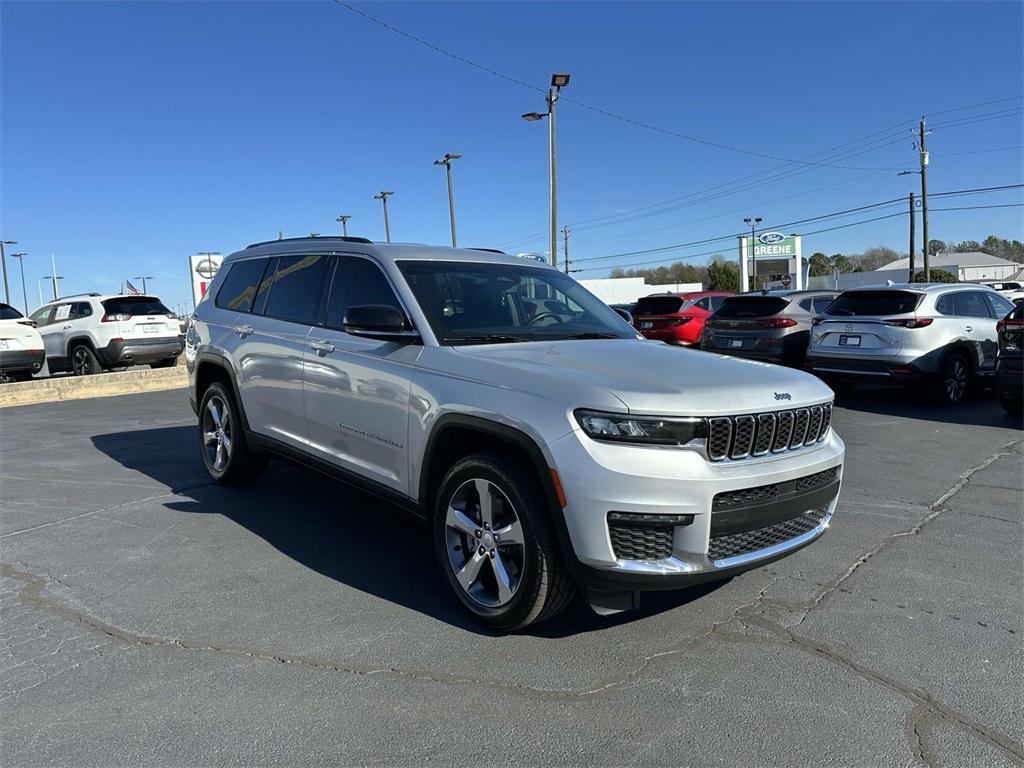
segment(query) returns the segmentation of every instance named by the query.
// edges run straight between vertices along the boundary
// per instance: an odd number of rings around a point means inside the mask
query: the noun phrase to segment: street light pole
[[[457,247],[456,229],[453,192],[451,162],[464,156],[462,154],[454,153],[446,153],[440,160],[434,161],[434,165],[444,165],[446,169],[448,192],[450,216],[450,220],[452,247]]]
[[[12,253],[10,257],[18,259],[20,268],[21,280],[23,291],[23,299],[26,318],[29,314],[28,310],[27,295],[25,284],[24,271],[23,258],[29,254],[26,253]]]
[[[742,220],[751,228],[750,250],[750,254],[753,266],[754,290],[758,289],[758,270],[756,258],[754,251],[755,236],[756,226],[763,221],[762,217],[757,217],[753,218],[747,217]]]
[[[0,264],[2,264],[2,271],[5,295],[5,302],[10,304],[10,299],[7,270],[6,265],[6,256],[4,252],[4,246],[7,245],[17,244],[17,241],[9,240],[0,240]]]
[[[142,282],[143,289],[142,293],[145,295],[148,295],[147,286],[147,281],[150,279],[154,279],[153,276],[137,276],[132,279],[141,280]]]
[[[392,191],[382,191],[379,194],[375,195],[373,199],[381,199],[383,206],[384,222],[385,226],[386,242],[391,243],[389,220],[387,200],[387,197],[395,193]]]
[[[546,97],[547,113],[526,113],[521,116],[528,121],[537,121],[547,117],[549,121],[549,171],[550,193],[549,251],[552,266],[557,266],[557,161],[556,126],[556,105],[562,88],[568,85],[571,75],[567,73],[554,73],[551,79],[551,86]]]
[[[349,215],[339,215],[335,220],[341,223],[343,231],[343,236],[348,237],[347,222],[353,217]]]

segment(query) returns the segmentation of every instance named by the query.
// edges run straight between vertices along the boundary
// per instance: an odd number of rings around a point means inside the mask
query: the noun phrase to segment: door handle
[[[62,327],[62,330],[67,330],[72,328],[73,327],[69,324]]]
[[[252,327],[248,325],[242,325],[234,327],[234,331],[239,334],[240,337],[244,338],[252,334],[254,331]]]
[[[315,351],[321,357],[335,350],[335,346],[327,341],[322,340],[320,341],[315,341],[310,343],[310,348]]]
[[[965,328],[965,330],[969,333],[973,332],[974,328],[970,325],[966,325]]]

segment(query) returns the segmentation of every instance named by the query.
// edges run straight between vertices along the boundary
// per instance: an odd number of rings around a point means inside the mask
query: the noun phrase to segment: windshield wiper
[[[443,338],[442,341],[446,343],[507,343],[526,342],[533,341],[534,339],[518,336],[499,334],[487,334],[483,335],[470,335],[457,337]]]
[[[607,339],[613,339],[624,338],[618,334],[609,332],[585,332],[583,333],[575,334],[557,337],[558,339],[565,340]]]

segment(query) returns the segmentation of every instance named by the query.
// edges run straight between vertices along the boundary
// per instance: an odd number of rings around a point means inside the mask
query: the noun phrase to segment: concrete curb
[[[183,388],[188,387],[187,369],[180,365],[172,368],[162,369],[148,369],[83,376],[73,376],[39,379],[28,382],[0,385],[0,408],[58,401],[84,399]]]

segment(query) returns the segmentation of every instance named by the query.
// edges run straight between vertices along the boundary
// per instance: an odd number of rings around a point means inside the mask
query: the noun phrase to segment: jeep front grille
[[[766,413],[712,418],[708,419],[707,455],[712,461],[720,461],[727,458],[735,460],[798,449],[823,441],[828,431],[832,416],[832,403],[828,403],[805,408]]]

